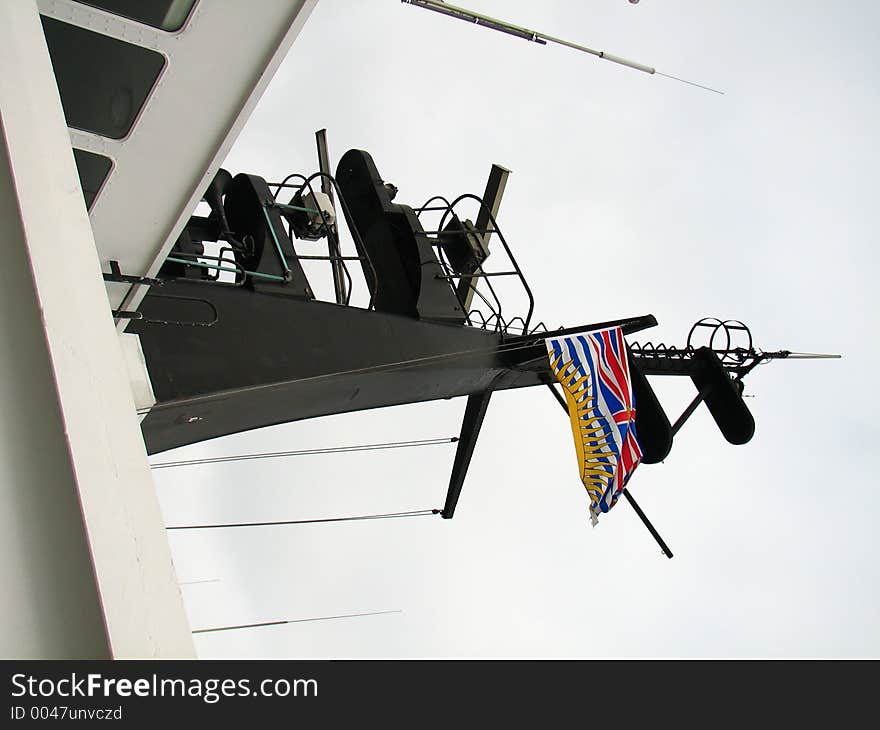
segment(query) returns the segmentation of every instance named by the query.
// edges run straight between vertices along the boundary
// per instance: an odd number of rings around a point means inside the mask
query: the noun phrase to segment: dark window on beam
[[[112,168],[112,161],[107,157],[78,149],[74,149],[73,151],[84,199],[89,210],[97,194]]]
[[[153,0],[149,2],[142,0],[78,0],[84,4],[98,8],[165,31],[176,31],[182,27],[195,3],[195,0]]]
[[[124,137],[130,130],[165,63],[164,57],[159,53],[43,16],[42,22],[68,126],[116,139]]]

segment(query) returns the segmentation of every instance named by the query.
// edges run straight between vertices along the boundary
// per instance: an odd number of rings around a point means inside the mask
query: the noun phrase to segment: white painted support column
[[[0,612],[4,625],[0,635],[0,657],[193,657],[194,650],[119,345],[109,309],[91,229],[81,193],[56,84],[35,3],[27,0],[0,1],[0,326]]]

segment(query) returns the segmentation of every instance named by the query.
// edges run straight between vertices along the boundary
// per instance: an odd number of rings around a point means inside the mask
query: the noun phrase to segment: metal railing
[[[438,253],[438,258],[444,273],[437,277],[447,280],[465,314],[466,325],[495,331],[504,334],[512,333],[527,334],[542,328],[546,331],[546,326],[542,321],[530,329],[534,308],[534,296],[512,252],[489,207],[482,198],[473,194],[463,194],[451,201],[442,196],[434,196],[414,211],[418,217],[427,212],[443,212],[436,230],[423,231],[425,236],[434,237],[433,244]],[[482,265],[474,273],[466,274],[456,272],[446,257],[442,237],[463,236],[474,234],[480,236],[497,235],[512,269],[499,271],[485,271]],[[506,319],[501,298],[492,282],[494,277],[514,277],[519,281],[528,302],[527,313]],[[488,218],[489,224],[486,229],[464,228],[457,230],[444,230],[447,220],[461,221],[455,209],[466,201],[476,202]],[[488,310],[488,314],[480,308],[468,308],[460,291],[462,285],[483,303]],[[488,296],[478,289],[479,282],[484,283]],[[444,205],[431,205],[436,201]],[[522,325],[515,325],[518,320]]]
[[[328,180],[332,186],[339,206],[346,220],[351,219],[350,212],[346,201],[334,177],[326,173],[318,172],[307,177],[298,173],[293,173],[285,177],[280,183],[274,182],[266,183],[270,188],[275,187],[274,197],[276,202],[267,204],[263,209],[273,237],[280,250],[275,232],[267,213],[267,207],[274,207],[282,210],[286,209],[320,214],[322,222],[322,226],[336,251],[343,251],[338,234],[337,226],[329,221],[326,211],[287,204],[278,203],[277,198],[282,189],[293,189],[301,196],[306,191],[315,199],[312,181],[321,178]],[[345,276],[346,282],[346,294],[344,304],[349,307],[353,286],[353,280],[346,264],[347,260],[366,262],[372,276],[373,286],[368,288],[370,295],[367,309],[372,309],[378,294],[379,280],[375,267],[364,244],[359,231],[349,225],[349,232],[359,255],[351,256],[337,255],[302,255],[294,252],[294,259],[324,261],[339,265]],[[292,224],[288,223],[289,239],[294,240]],[[298,178],[303,181],[298,185],[289,184],[288,180]]]

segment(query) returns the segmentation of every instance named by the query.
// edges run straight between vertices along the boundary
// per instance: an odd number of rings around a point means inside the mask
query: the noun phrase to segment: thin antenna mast
[[[330,256],[333,257],[331,263],[335,295],[337,304],[345,304],[347,295],[341,251],[338,236],[338,228],[334,222],[327,236]],[[329,198],[333,205],[333,185],[331,181],[332,171],[330,167],[328,146],[325,128],[316,132],[316,139],[319,167],[321,174],[321,189]]]
[[[653,67],[615,55],[519,26],[438,0],[402,0],[403,3],[409,4],[480,25],[543,45],[552,43],[590,54],[601,59],[652,75],[656,74],[715,93],[724,95],[722,91],[658,71]]]

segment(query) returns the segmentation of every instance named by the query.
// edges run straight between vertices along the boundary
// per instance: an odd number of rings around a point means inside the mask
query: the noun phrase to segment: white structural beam
[[[4,264],[0,269],[0,479],[0,572],[3,625],[0,653],[6,657],[192,657],[194,649],[140,432],[117,336],[110,315],[91,228],[82,197],[60,101],[36,6],[33,1],[0,2],[0,235]]]
[[[130,133],[121,141],[71,129],[73,146],[109,157],[115,166],[92,207],[91,218],[99,256],[106,272],[109,260],[119,261],[123,273],[151,277],[157,272],[263,92],[315,6],[318,0],[199,0],[182,29],[167,33],[70,0],[37,0],[42,14],[164,54],[167,62]],[[108,283],[108,295],[113,308],[135,309],[146,291],[144,287]]]

